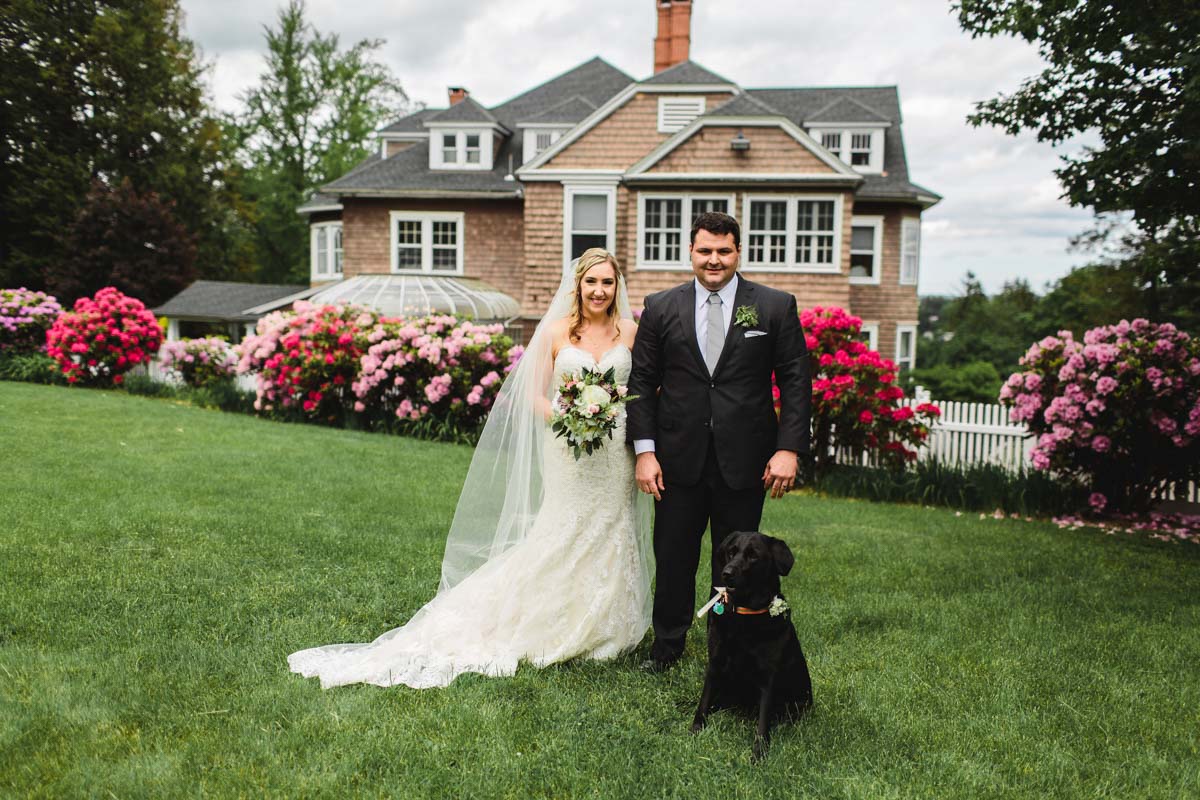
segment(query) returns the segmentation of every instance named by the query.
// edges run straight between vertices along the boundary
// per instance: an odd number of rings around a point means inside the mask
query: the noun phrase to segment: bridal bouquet
[[[583,453],[591,454],[602,446],[604,437],[611,439],[625,404],[634,397],[627,394],[627,388],[616,383],[612,367],[603,373],[586,368],[569,376],[559,388],[553,402],[553,411],[550,419],[551,427],[558,437],[565,438],[577,461]]]

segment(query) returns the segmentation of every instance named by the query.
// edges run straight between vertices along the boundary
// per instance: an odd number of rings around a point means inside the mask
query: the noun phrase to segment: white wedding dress
[[[539,667],[575,658],[610,659],[634,649],[649,627],[651,611],[650,574],[639,529],[633,453],[626,443],[623,416],[611,439],[596,452],[576,460],[563,440],[546,435],[543,449],[544,501],[529,531],[519,543],[485,563],[459,583],[439,593],[406,624],[384,634],[371,643],[324,646],[297,652],[287,658],[292,671],[319,679],[323,688],[355,683],[422,688],[447,686],[461,673],[473,672],[491,676],[513,676],[522,660]],[[619,384],[627,384],[631,367],[631,352],[621,343],[608,350],[597,363],[588,352],[573,346],[562,348],[552,364],[557,378],[584,368],[612,369]]]

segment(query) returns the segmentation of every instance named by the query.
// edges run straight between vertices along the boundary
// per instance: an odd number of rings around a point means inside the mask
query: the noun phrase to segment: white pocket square
[[[744,333],[744,338],[751,338],[759,336],[766,335],[767,331],[749,330]]]

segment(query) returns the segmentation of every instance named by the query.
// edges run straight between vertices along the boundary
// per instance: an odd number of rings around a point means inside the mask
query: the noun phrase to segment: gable
[[[741,172],[758,173],[839,174],[811,150],[780,127],[756,127],[703,125],[644,174],[675,173],[718,173],[727,174]],[[751,141],[750,150],[740,152],[731,150],[730,141],[740,133]]]
[[[548,170],[567,169],[591,169],[624,170],[644,157],[667,139],[671,134],[658,132],[659,92],[637,92],[621,106],[540,167]],[[715,107],[731,98],[731,92],[704,94],[707,107]]]

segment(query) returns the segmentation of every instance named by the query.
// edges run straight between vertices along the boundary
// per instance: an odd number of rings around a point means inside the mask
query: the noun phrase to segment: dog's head
[[[757,532],[734,532],[725,537],[717,552],[718,571],[723,585],[730,589],[735,596],[738,604],[769,602],[780,590],[780,576],[788,574],[794,564],[794,557],[786,543],[779,539]]]

